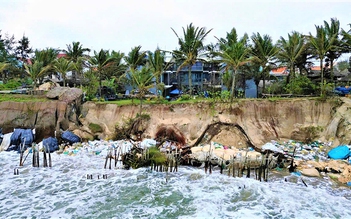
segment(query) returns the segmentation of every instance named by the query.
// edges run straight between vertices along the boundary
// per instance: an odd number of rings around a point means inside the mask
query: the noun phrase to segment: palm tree
[[[65,88],[66,84],[66,73],[74,69],[74,64],[73,62],[62,57],[60,58],[55,60],[53,64],[53,68],[56,72],[60,73],[63,79],[63,85]]]
[[[9,65],[9,63],[1,62],[0,63],[0,72],[2,76],[2,80],[4,81],[5,77],[5,73],[3,73],[4,69],[5,71],[6,69]]]
[[[338,59],[342,54],[344,52],[342,46],[342,42],[340,38],[339,40],[340,26],[340,21],[335,18],[331,18],[331,21],[330,26],[325,20],[324,23],[324,27],[326,31],[328,40],[332,40],[331,44],[332,46],[326,53],[326,58],[327,56],[330,62],[330,74],[332,81],[334,78],[334,60]]]
[[[28,75],[33,81],[34,85],[33,87],[34,91],[36,89],[37,81],[40,77],[44,76],[51,67],[52,66],[44,66],[43,62],[39,61],[36,61],[32,64],[28,64],[30,65],[25,64],[25,71]]]
[[[297,59],[299,58],[305,49],[306,45],[303,35],[295,31],[294,31],[290,34],[288,34],[288,38],[287,40],[281,36],[279,41],[278,42],[279,51],[277,55],[280,60],[284,63],[288,63],[290,71],[288,76],[287,79],[287,84],[289,83],[290,79],[294,79],[295,77],[295,68]]]
[[[345,48],[345,52],[351,52],[351,24],[348,25],[350,25],[350,29],[349,31],[345,31],[343,28],[341,31],[342,39],[343,47]],[[351,64],[351,61],[350,62]]]
[[[149,89],[153,87],[153,83],[154,75],[153,76],[151,69],[148,67],[144,66],[139,70],[134,70],[129,72],[127,79],[130,84],[135,88],[133,89],[137,89],[138,91],[137,95],[140,101],[140,116],[142,112],[142,102],[144,97],[147,93]]]
[[[205,37],[210,33],[212,29],[211,28],[208,32],[205,27],[195,27],[191,22],[186,29],[183,26],[183,38],[179,37],[173,28],[171,28],[177,37],[178,39],[178,45],[181,47],[177,50],[173,50],[173,55],[177,62],[181,63],[177,71],[178,73],[182,68],[187,67],[188,69],[188,80],[190,92],[190,95],[192,95],[192,78],[191,69],[194,64],[198,61],[203,61],[202,57],[205,50],[203,45]]]
[[[162,74],[169,66],[170,62],[167,64],[165,58],[166,60],[166,55],[165,51],[161,51],[161,50],[157,48],[153,54],[150,50],[147,54],[148,54],[148,65],[155,78],[156,82],[156,92],[158,97],[159,97],[159,93],[158,90],[161,90],[163,93],[164,86],[160,84],[160,78]]]
[[[34,51],[35,57],[33,61],[38,61],[42,62],[44,67],[46,66],[50,66],[51,68],[48,69],[48,75],[51,76],[53,72],[53,64],[56,59],[59,52],[59,50],[52,48],[46,48],[48,49],[40,50],[36,50]],[[41,77],[40,81],[42,79]]]
[[[232,71],[231,97],[232,102],[235,92],[236,76],[238,72],[239,68],[240,68],[250,62],[251,62],[250,54],[250,50],[247,46],[247,40],[248,38],[246,34],[238,41],[235,28],[233,28],[230,33],[227,33],[227,40],[221,39],[219,40],[220,46],[221,51],[217,52],[216,55],[219,56],[223,68],[227,71]]]
[[[126,69],[126,64],[124,63],[123,62],[125,55],[123,52],[117,51],[112,50],[111,55],[111,59],[113,59],[113,62],[112,71],[110,72],[114,73],[110,76],[117,78],[118,78],[123,74],[125,73]]]
[[[130,71],[132,71],[136,70],[138,66],[144,65],[146,62],[146,51],[141,51],[141,47],[140,45],[131,49],[131,50],[128,54],[128,55],[124,57],[124,59],[126,63],[129,68]]]
[[[78,76],[76,75],[81,73],[82,67],[78,67],[78,64],[82,65],[83,64],[82,59],[82,57],[86,57],[85,53],[87,52],[91,52],[89,48],[84,48],[82,44],[79,42],[72,42],[72,45],[66,45],[68,49],[63,51],[67,54],[66,58],[76,64],[77,66],[76,70],[72,72],[72,76],[74,80]]]
[[[269,77],[268,75],[272,65],[275,65],[274,61],[275,57],[279,50],[278,47],[273,44],[272,39],[269,35],[265,35],[261,36],[258,32],[257,34],[254,33],[251,37],[251,38],[253,42],[252,54],[254,57],[254,62],[255,62],[261,66],[262,68],[261,74],[263,82],[262,93],[266,92],[265,91],[265,82],[267,77]]]
[[[102,86],[102,81],[106,76],[112,68],[115,60],[115,57],[111,56],[109,50],[105,50],[101,49],[99,52],[95,51],[94,52],[94,56],[91,57],[88,61],[91,67],[97,74],[97,76],[99,80],[99,98],[103,97],[102,96],[101,90]]]
[[[1,72],[6,69],[9,65],[9,64],[4,62],[0,62],[0,72]]]
[[[326,29],[321,26],[316,25],[316,36],[314,36],[310,33],[309,37],[311,45],[313,46],[317,54],[320,61],[321,79],[321,95],[323,95],[324,89],[323,91],[324,77],[323,60],[326,55],[327,52],[333,49],[334,45],[335,37],[328,38]]]

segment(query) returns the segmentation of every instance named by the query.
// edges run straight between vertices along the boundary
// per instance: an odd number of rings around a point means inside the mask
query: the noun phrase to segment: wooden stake
[[[48,153],[49,159],[49,166],[51,169],[52,166],[51,153],[50,152]]]

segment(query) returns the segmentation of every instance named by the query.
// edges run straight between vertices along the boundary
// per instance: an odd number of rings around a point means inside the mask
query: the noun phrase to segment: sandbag
[[[338,146],[332,149],[328,152],[328,157],[332,159],[347,159],[350,155],[350,150],[348,146],[344,145],[339,145],[341,146]]]
[[[10,141],[10,145],[7,150],[7,151],[16,150],[20,151],[20,147],[18,146],[22,145],[24,146],[23,150],[25,150],[33,144],[34,138],[33,131],[30,129],[15,129],[11,136]]]
[[[64,131],[66,132],[63,132],[61,136],[62,140],[71,144],[79,142],[81,142],[81,141],[80,137],[69,131]]]
[[[55,151],[59,150],[58,141],[57,139],[53,137],[51,137],[43,139],[43,142],[42,142],[44,150],[47,152],[51,153]]]
[[[33,131],[30,129],[24,129],[21,134],[21,144],[25,146],[25,148],[30,147],[32,144],[34,140],[34,138]]]
[[[3,136],[3,138],[0,148],[0,150],[4,150],[4,151],[8,150],[8,148],[10,145],[11,138],[12,134],[12,132],[10,133],[8,133]]]
[[[18,147],[21,142],[21,135],[23,131],[23,129],[15,129],[12,135],[11,134],[10,144],[10,148],[9,146],[8,150],[17,150]]]

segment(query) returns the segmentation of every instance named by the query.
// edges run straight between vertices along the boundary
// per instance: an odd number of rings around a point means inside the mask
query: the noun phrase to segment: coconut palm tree
[[[233,28],[230,33],[227,33],[227,39],[219,39],[220,47],[220,51],[215,54],[219,57],[219,61],[222,63],[222,67],[227,71],[231,71],[232,75],[231,92],[230,98],[232,102],[235,92],[236,77],[240,68],[250,62],[251,62],[250,54],[250,50],[247,46],[247,40],[248,38],[246,34],[239,40],[238,39],[235,28]]]
[[[10,64],[9,63],[1,62],[0,63],[0,72],[2,76],[2,79],[4,82],[5,78],[5,73],[2,72],[8,68]]]
[[[154,86],[153,83],[154,76],[150,68],[146,66],[144,66],[139,70],[134,70],[129,72],[128,75],[127,79],[129,83],[133,86],[133,88],[138,90],[137,97],[139,98],[140,102],[140,116],[142,112],[142,102],[145,95],[147,94],[148,90]]]
[[[87,58],[86,55],[87,52],[91,52],[89,48],[84,48],[82,44],[79,42],[72,42],[72,45],[66,45],[68,49],[63,51],[66,53],[66,58],[76,64],[77,67],[76,70],[72,71],[72,75],[73,79],[76,79],[77,77],[77,73],[78,75],[81,73],[82,67],[78,67],[78,64],[82,65],[85,62],[81,62],[83,57]]]
[[[330,74],[332,81],[334,78],[334,61],[338,59],[342,54],[345,51],[342,47],[342,42],[340,38],[339,40],[340,26],[340,21],[335,18],[331,18],[331,22],[329,26],[328,22],[324,21],[324,27],[327,34],[327,39],[332,41],[331,43],[332,47],[326,52],[326,56],[329,60],[330,64]]]
[[[111,59],[113,59],[112,71],[110,72],[112,73],[111,77],[119,78],[121,75],[125,73],[126,69],[126,64],[123,62],[125,55],[123,52],[117,51],[112,50],[111,55]]]
[[[315,50],[317,54],[320,61],[321,79],[321,95],[323,95],[324,89],[323,91],[324,78],[324,74],[323,61],[325,56],[328,51],[332,50],[334,46],[335,36],[330,38],[328,38],[326,29],[322,26],[320,26],[316,25],[316,36],[313,36],[310,32],[309,39],[311,44]]]
[[[4,62],[0,62],[0,72],[1,72],[6,69],[9,65],[9,64]]]
[[[25,71],[28,75],[33,81],[34,85],[33,88],[35,91],[37,84],[37,82],[39,78],[44,76],[51,67],[52,66],[44,66],[43,62],[39,61],[36,61],[32,64],[25,64]]]
[[[94,52],[94,56],[91,57],[88,61],[92,70],[96,72],[99,80],[99,100],[102,96],[101,90],[102,86],[102,80],[107,77],[106,76],[109,72],[109,71],[113,69],[113,65],[115,61],[115,57],[110,54],[109,50],[105,50],[101,49],[99,52],[95,51]]]
[[[194,64],[198,61],[203,61],[202,57],[205,53],[204,44],[205,37],[210,33],[212,29],[207,31],[205,27],[195,27],[191,22],[186,28],[186,30],[183,26],[183,38],[179,37],[175,30],[171,28],[173,32],[174,32],[178,39],[178,44],[180,48],[177,50],[173,50],[173,55],[177,62],[181,63],[177,71],[178,73],[182,68],[187,67],[188,69],[188,80],[190,92],[190,95],[192,95],[192,78],[191,69]]]
[[[260,33],[255,34],[255,32],[251,37],[252,42],[253,40],[252,50],[252,54],[254,58],[254,61],[262,67],[261,76],[261,77],[263,81],[262,93],[266,92],[265,91],[265,82],[267,78],[268,76],[269,78],[269,72],[275,64],[274,59],[279,50],[278,47],[273,44],[272,39],[269,35],[265,35],[261,36]]]
[[[342,39],[343,47],[345,48],[345,52],[351,52],[351,23],[350,25],[350,29],[349,31],[345,31],[343,28],[341,31]]]
[[[57,56],[59,52],[59,50],[52,48],[46,48],[48,49],[40,50],[35,50],[34,53],[35,56],[33,61],[37,61],[42,62],[44,67],[46,66],[50,66],[52,68],[49,68],[48,72],[47,72],[49,76],[52,76],[53,70],[54,72],[53,65],[54,62],[57,58]],[[42,78],[38,79],[41,80],[42,80]]]
[[[56,59],[53,63],[53,69],[58,73],[60,73],[63,79],[63,85],[65,88],[66,84],[66,73],[73,70],[74,68],[74,64],[73,62],[62,57],[58,59]]]
[[[301,55],[305,49],[306,45],[303,35],[295,31],[294,31],[290,34],[288,34],[288,39],[286,40],[285,38],[281,37],[277,44],[279,48],[279,52],[277,53],[277,57],[284,63],[288,64],[290,70],[289,74],[287,78],[287,84],[289,83],[290,79],[294,79],[295,77],[295,71],[296,61]]]
[[[146,51],[141,51],[141,47],[140,45],[131,49],[127,56],[124,57],[124,60],[130,71],[133,71],[137,69],[137,67],[141,66],[145,64],[146,64]]]
[[[166,52],[161,50],[157,48],[153,54],[151,51],[148,51],[148,65],[155,78],[156,82],[156,91],[158,98],[159,96],[159,90],[163,92],[164,88],[164,85],[161,85],[160,80],[162,74],[169,66],[171,62],[166,63]]]

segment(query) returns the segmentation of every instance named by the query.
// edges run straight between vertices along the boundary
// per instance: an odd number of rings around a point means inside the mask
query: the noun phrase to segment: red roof
[[[276,75],[282,74],[284,75],[288,75],[289,73],[287,67],[280,67],[278,68],[272,69],[270,73]]]
[[[57,56],[57,58],[65,57],[68,56],[64,53],[59,53]]]

